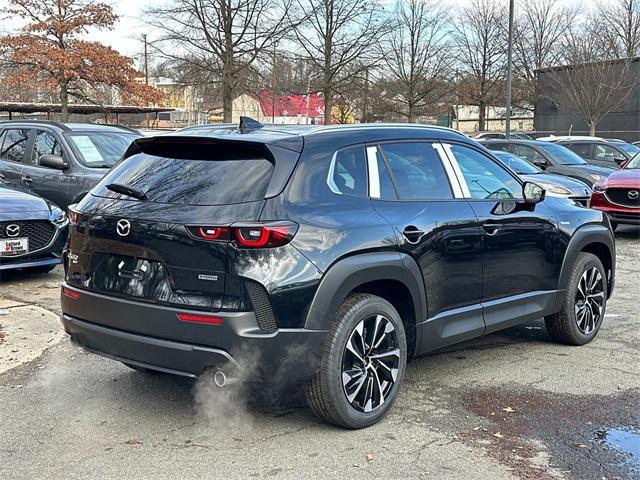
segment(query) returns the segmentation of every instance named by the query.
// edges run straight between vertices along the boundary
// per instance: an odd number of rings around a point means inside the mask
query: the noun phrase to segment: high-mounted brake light
[[[235,240],[238,246],[244,248],[271,248],[285,245],[292,240],[298,228],[298,224],[287,221],[279,221],[277,222],[272,222],[244,224],[236,224],[229,227],[209,226],[199,226],[187,227],[190,232],[195,236],[201,239],[211,241],[219,241],[226,242]]]
[[[217,325],[223,324],[223,318],[213,316],[196,314],[182,313],[177,314],[178,319],[185,322],[202,323]]]

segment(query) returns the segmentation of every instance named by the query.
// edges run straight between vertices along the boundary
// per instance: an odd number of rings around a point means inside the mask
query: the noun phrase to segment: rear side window
[[[452,199],[453,195],[446,173],[438,155],[431,144],[415,142],[416,143],[401,143],[385,144],[381,146],[382,150],[391,170],[400,199],[409,200]]]
[[[330,169],[329,182],[330,188],[336,193],[353,196],[366,197],[368,194],[368,186],[366,164],[365,153],[363,145],[342,149],[336,153]]]
[[[191,205],[218,205],[244,203],[264,199],[273,172],[273,164],[265,158],[247,158],[223,160],[181,159],[163,157],[140,153],[129,158],[115,167],[100,183],[94,191],[94,195],[110,197],[119,195],[106,189],[106,185],[113,183],[123,184],[144,191],[149,202]]]
[[[29,134],[29,130],[25,129],[9,129],[4,136],[2,147],[0,151],[0,158],[1,158],[16,162],[24,162],[28,139]]]
[[[495,151],[499,151],[510,152],[509,144],[507,143],[493,143],[486,145],[488,149]]]

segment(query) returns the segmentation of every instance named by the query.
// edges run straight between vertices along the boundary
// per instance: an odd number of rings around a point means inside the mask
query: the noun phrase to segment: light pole
[[[509,5],[509,22],[507,68],[507,89],[506,100],[505,123],[505,130],[506,138],[509,139],[510,135],[511,125],[510,127],[511,119],[512,84],[512,73],[513,67],[512,62],[513,40],[514,6],[514,0],[510,0]]]

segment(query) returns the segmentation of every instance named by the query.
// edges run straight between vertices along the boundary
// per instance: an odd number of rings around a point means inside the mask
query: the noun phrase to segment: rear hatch
[[[243,142],[218,141],[176,137],[138,145],[127,159],[117,165],[77,207],[78,214],[73,217],[67,261],[67,281],[70,285],[104,294],[169,306],[180,306],[209,311],[243,305],[234,282],[226,277],[226,267],[228,242],[206,241],[199,237],[199,227],[223,227],[239,222],[258,221],[267,196],[281,191],[300,154],[275,147]],[[276,163],[274,152],[283,160]],[[224,300],[230,284],[232,292]]]

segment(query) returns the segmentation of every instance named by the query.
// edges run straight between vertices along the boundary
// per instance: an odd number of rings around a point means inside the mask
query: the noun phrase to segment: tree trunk
[[[478,105],[479,111],[478,124],[478,128],[479,132],[485,131],[486,110],[486,106],[483,101]]]
[[[596,134],[596,128],[597,122],[592,120],[592,121],[589,122],[589,135],[591,136],[595,136]]]
[[[63,81],[60,85],[60,91],[61,113],[61,121],[66,124],[69,120],[68,103],[68,85],[66,81]]]
[[[331,91],[331,87],[327,85],[323,88],[324,104],[324,125],[332,125],[332,104]]]
[[[408,123],[413,123],[414,121],[414,107],[413,103],[410,102],[408,108],[408,116],[407,114]]]
[[[233,107],[233,89],[229,85],[225,83],[222,90],[223,110],[223,123],[232,123]]]

